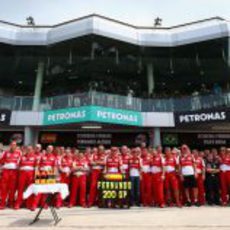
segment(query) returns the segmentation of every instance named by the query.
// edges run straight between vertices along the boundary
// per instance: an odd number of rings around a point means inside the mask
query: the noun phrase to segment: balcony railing
[[[42,101],[42,105],[41,105],[43,110],[58,109],[66,108],[71,107],[76,107],[92,105],[99,106],[116,108],[117,109],[128,109],[137,111],[141,111],[142,107],[142,99],[133,97],[110,94],[102,93],[94,91],[93,91],[85,93],[77,94],[61,96],[57,96],[43,99]]]
[[[230,107],[230,92],[218,95],[196,96],[189,96],[180,98],[154,99],[142,99],[130,96],[123,96],[112,94],[103,93],[94,91],[90,92],[60,96],[42,98],[40,105],[40,111],[61,109],[67,108],[93,105],[97,106],[110,107],[118,109],[124,109],[147,112],[164,112],[187,111],[194,111],[204,109]],[[22,96],[8,97],[0,96],[0,108],[18,111],[28,111],[32,110],[33,104],[33,97],[26,97]]]

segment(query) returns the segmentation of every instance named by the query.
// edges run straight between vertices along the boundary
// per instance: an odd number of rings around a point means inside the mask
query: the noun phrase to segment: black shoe
[[[191,202],[187,201],[185,204],[186,207],[191,207]]]
[[[194,203],[195,206],[200,207],[201,206],[199,202],[198,201]]]

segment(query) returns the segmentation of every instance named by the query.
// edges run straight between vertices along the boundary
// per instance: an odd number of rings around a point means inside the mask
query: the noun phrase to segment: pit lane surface
[[[167,230],[172,229],[185,230],[183,229],[189,230],[193,229],[197,230],[204,229],[210,230],[215,229],[225,230],[230,229],[230,207],[216,207],[200,207],[180,208],[167,208],[163,209],[155,208],[139,208],[135,207],[128,210],[113,210],[93,208],[87,209],[79,208],[79,207],[70,209],[66,208],[63,208],[57,211],[62,220],[55,228],[53,225],[53,221],[50,210],[46,210],[42,213],[40,221],[31,226],[28,225],[33,219],[37,212],[31,212],[24,209],[16,211],[9,209],[0,211],[0,230],[8,229],[20,230],[24,229],[28,230],[39,229],[55,229],[53,228],[62,229],[91,229],[95,230],[98,229],[102,230],[107,229],[123,229],[127,230],[132,229],[134,230],[139,229],[162,229]]]

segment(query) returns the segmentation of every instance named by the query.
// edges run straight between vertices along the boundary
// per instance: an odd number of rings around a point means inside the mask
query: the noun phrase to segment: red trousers
[[[165,201],[164,203],[164,183],[162,178],[162,174],[161,172],[159,173],[153,173],[152,176],[152,192],[153,202],[158,205],[164,205]]]
[[[2,176],[0,172],[0,197],[1,199],[1,195],[2,185],[1,183],[2,179],[1,181]]]
[[[65,183],[69,185],[70,181],[70,175],[69,175],[65,173],[61,173],[60,176],[60,183]]]
[[[166,196],[166,200],[168,201],[172,201],[173,197],[175,201],[174,192],[174,191],[179,190],[178,184],[178,180],[175,172],[169,172],[171,173],[166,173],[165,176],[165,184]]]
[[[70,183],[70,175],[69,175],[65,173],[60,173],[60,183],[64,183],[68,185],[69,187]],[[55,207],[61,207],[63,205],[63,201],[60,194],[57,195],[57,200],[55,205],[57,206]]]
[[[48,204],[46,204],[46,200],[48,195],[46,194],[42,194],[40,193],[38,194],[37,195],[33,197],[32,205],[31,205],[33,209],[37,208],[39,204],[44,207]],[[60,194],[57,194],[53,203],[56,207],[60,207],[62,206],[62,202],[63,202]],[[69,182],[69,177],[68,177],[65,175],[61,174],[60,182],[62,183]]]
[[[1,187],[2,185],[1,194],[1,206],[5,207],[6,205],[7,197],[8,199],[9,205],[12,206],[14,205],[15,194],[17,186],[17,178],[18,174],[17,170],[5,169],[4,168],[2,172]]]
[[[144,206],[147,206],[152,204],[152,200],[151,187],[152,178],[151,177],[151,173],[146,173],[142,172],[141,177],[141,201]]]
[[[204,181],[203,176],[202,174],[198,174],[198,176],[196,180],[197,181],[198,195],[198,202],[202,205],[206,204],[205,203],[205,196]]]
[[[72,176],[71,181],[70,201],[69,203],[71,207],[76,205],[76,201],[78,198],[79,196],[79,203],[81,206],[85,206],[86,204],[86,182],[87,178],[86,175],[83,175],[79,176]],[[78,190],[80,190],[79,195],[78,197]]]
[[[95,204],[95,203],[97,196],[97,183],[99,179],[101,174],[101,170],[99,169],[93,169],[91,175],[90,193],[89,194],[89,204],[90,206]]]
[[[33,196],[31,207],[33,209],[37,208],[38,206],[39,205],[43,207],[47,207],[47,205],[46,200],[48,195],[46,194],[38,193],[38,194]]]
[[[226,171],[224,174],[224,189],[225,189],[224,193],[226,193],[225,200],[226,198],[226,202],[229,202],[229,200],[227,200],[228,194],[229,196],[230,188],[230,171]]]
[[[33,183],[34,181],[34,171],[28,171],[20,170],[19,172],[18,185],[17,190],[18,188],[18,193],[15,205],[16,206],[20,207],[23,201],[23,193],[29,185]],[[31,208],[31,204],[32,206],[31,202],[30,204],[31,198],[28,198],[26,204],[27,204],[27,208]]]
[[[221,195],[221,199],[222,203],[227,203],[228,199],[227,198],[228,191],[227,193],[228,190],[227,188],[226,177],[226,172],[221,171],[220,174],[220,183]]]
[[[183,181],[181,179],[179,175],[177,175],[178,185],[179,191],[179,195],[181,204],[185,204],[186,200],[185,190],[183,185]]]

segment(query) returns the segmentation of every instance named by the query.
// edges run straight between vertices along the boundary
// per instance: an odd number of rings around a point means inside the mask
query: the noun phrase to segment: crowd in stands
[[[121,173],[132,182],[132,186],[130,204],[134,206],[140,206],[159,207],[161,208],[175,206],[179,207],[195,205],[197,206],[206,205],[219,205],[226,206],[229,204],[230,182],[230,148],[222,147],[219,149],[191,150],[186,144],[178,148],[147,147],[145,143],[141,143],[141,147],[130,148],[126,146],[106,148],[101,145],[93,148],[87,147],[83,152],[76,148],[62,147],[55,147],[50,145],[44,150],[40,144],[33,146],[18,146],[14,140],[6,150],[1,150],[0,159],[1,174],[0,179],[0,209],[4,209],[7,207],[17,209],[24,207],[34,210],[39,206],[47,207],[46,200],[42,194],[34,195],[23,201],[23,193],[30,184],[34,183],[35,173],[45,171],[52,169],[56,172],[58,182],[68,184],[70,191],[70,195],[66,200],[62,200],[58,195],[55,204],[57,208],[64,206],[73,207],[77,205],[84,207],[91,207],[97,205],[97,182],[102,174],[107,173]]]

